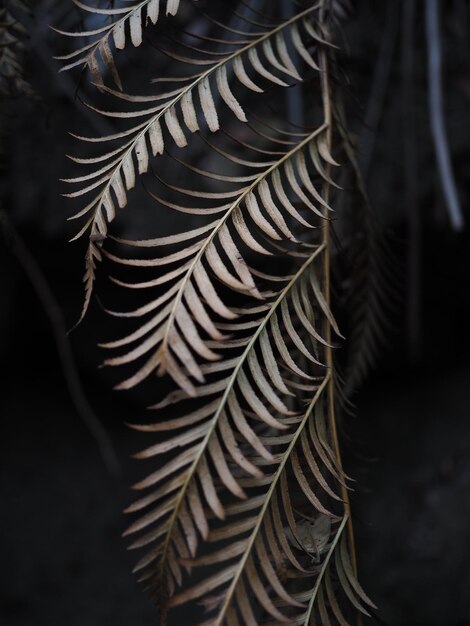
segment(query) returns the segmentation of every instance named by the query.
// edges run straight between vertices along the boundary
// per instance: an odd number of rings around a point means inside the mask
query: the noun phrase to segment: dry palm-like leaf
[[[157,543],[140,561],[137,570],[143,569],[148,586],[156,593],[172,596],[185,577],[181,567],[212,565],[214,572],[201,583],[174,596],[169,604],[177,605],[188,600],[221,594],[216,605],[232,603],[238,582],[246,567],[254,568],[255,551],[263,550],[262,537],[272,498],[277,497],[276,486],[289,467],[310,507],[325,515],[335,516],[323,505],[309,474],[316,475],[323,493],[333,499],[336,495],[321,472],[340,478],[339,470],[326,455],[330,450],[328,441],[319,444],[321,457],[312,451],[311,438],[316,430],[309,418],[328,384],[329,376],[318,362],[313,346],[318,346],[318,332],[312,333],[310,324],[296,315],[295,303],[304,298],[320,309],[324,304],[314,300],[319,288],[310,266],[324,257],[325,248],[321,245],[298,270],[266,312],[257,315],[256,332],[244,340],[242,351],[235,358],[227,358],[221,367],[206,366],[205,371],[212,375],[209,383],[198,388],[204,404],[187,414],[188,395],[184,391],[173,393],[157,406],[161,415],[157,423],[138,427],[142,431],[173,434],[137,455],[142,459],[164,454],[169,459],[136,488],[154,490],[136,502],[129,510],[134,511],[151,508],[130,527],[129,533],[145,530],[145,535],[134,542],[133,547]],[[306,382],[314,396],[307,410],[303,409],[300,415],[292,403],[293,394],[289,380],[299,378]],[[294,360],[299,344],[308,356],[306,369],[301,369]],[[209,543],[209,549],[198,560],[197,555],[201,537]],[[168,403],[172,418],[165,422],[162,412]],[[307,461],[307,471],[299,466],[299,456]],[[323,422],[315,427],[323,433],[328,426]],[[292,549],[276,545],[278,552],[285,549],[290,556]],[[276,517],[277,532],[285,533]],[[324,420],[324,412],[318,411],[317,420]],[[223,547],[228,538],[231,548]],[[177,554],[185,560],[178,564]],[[316,368],[316,376],[308,372]]]
[[[215,99],[216,94],[240,121],[246,121],[246,115],[233,93],[228,80],[228,70],[232,72],[238,84],[252,92],[263,92],[261,84],[287,86],[287,81],[299,81],[300,77],[289,48],[293,49],[303,62],[317,70],[317,63],[308,48],[309,42],[320,44],[323,40],[316,30],[312,21],[318,10],[318,4],[307,8],[275,27],[267,27],[257,33],[245,33],[248,43],[236,44],[236,50],[215,57],[199,49],[199,57],[184,57],[174,52],[166,52],[171,58],[197,69],[188,79],[175,79],[174,89],[151,96],[134,96],[102,87],[105,92],[130,104],[135,110],[112,112],[91,107],[100,114],[117,119],[140,119],[139,123],[119,132],[103,137],[78,137],[81,141],[106,145],[111,142],[119,146],[99,156],[86,159],[71,157],[75,162],[92,169],[88,174],[65,180],[80,187],[66,196],[73,198],[91,197],[91,201],[71,219],[86,217],[86,221],[76,238],[88,231],[89,235],[85,278],[86,294],[82,317],[86,312],[91,296],[97,263],[101,258],[102,241],[106,238],[109,224],[115,217],[117,207],[124,208],[128,202],[127,193],[135,186],[137,177],[148,171],[150,157],[162,154],[168,138],[179,147],[185,147],[188,141],[185,130],[193,133],[199,130],[202,118],[213,133],[220,128]],[[146,108],[138,107],[144,103]]]
[[[123,6],[108,8],[97,7],[77,0],[73,0],[74,4],[86,13],[109,20],[100,27],[89,30],[68,32],[56,29],[56,31],[68,37],[84,39],[87,43],[78,49],[66,55],[55,57],[66,62],[61,71],[68,70],[78,66],[88,67],[95,83],[99,85],[103,85],[102,74],[102,65],[108,70],[117,86],[122,90],[122,85],[114,59],[113,46],[118,50],[126,49],[129,39],[134,47],[138,47],[142,44],[144,27],[149,24],[156,24],[161,14],[175,16],[179,10],[180,0],[124,0]]]
[[[188,412],[186,392],[173,392],[157,406],[160,419],[157,423],[135,426],[140,431],[160,434],[157,443],[137,455],[142,458],[164,455],[155,472],[134,487],[151,491],[129,507],[128,512],[146,511],[130,527],[126,534],[142,533],[130,547],[148,549],[136,568],[162,608],[196,600],[205,606],[207,614],[200,618],[203,625],[257,624],[264,614],[279,623],[308,623],[315,604],[308,605],[312,590],[319,595],[318,611],[324,612],[327,603],[335,613],[340,613],[341,593],[360,611],[370,603],[356,581],[346,544],[334,559],[338,578],[333,584],[329,562],[343,527],[337,528],[343,503],[336,492],[345,479],[334,450],[336,445],[329,397],[331,373],[317,359],[325,360],[329,346],[322,339],[331,318],[317,275],[324,268],[326,248],[323,244],[311,254],[263,315],[259,316],[256,329],[237,358],[228,359],[221,369],[206,366],[207,373],[215,374],[210,383],[199,388],[202,405]],[[326,535],[310,538],[300,530],[304,521],[313,515],[331,519]],[[321,322],[317,330],[297,307],[307,300]],[[188,573],[206,567],[204,578],[194,585]],[[294,382],[304,381],[305,399],[294,396]],[[308,358],[299,367],[299,347]],[[170,406],[170,418],[165,420],[164,408]],[[312,554],[312,540],[319,554]]]
[[[191,601],[203,607],[192,623],[204,626],[256,626],[260,624],[350,624],[350,610],[366,613],[371,603],[356,580],[353,539],[349,515],[347,478],[342,470],[336,433],[333,343],[339,331],[330,309],[330,191],[335,161],[331,155],[333,134],[327,45],[324,40],[329,18],[323,1],[272,27],[258,23],[259,33],[241,33],[247,41],[234,44],[236,52],[212,54],[191,48],[197,58],[189,59],[176,51],[165,51],[175,60],[195,64],[199,69],[182,85],[175,81],[175,90],[152,97],[129,96],[102,86],[102,90],[131,104],[146,102],[145,110],[103,114],[116,117],[143,117],[138,126],[104,138],[80,138],[86,141],[118,141],[119,147],[99,157],[75,161],[98,169],[68,182],[86,186],[69,195],[79,197],[93,192],[93,198],[77,216],[88,216],[82,232],[90,230],[85,311],[90,298],[96,260],[104,254],[109,262],[126,271],[126,280],[115,277],[114,282],[136,294],[145,293],[145,300],[131,311],[112,314],[138,322],[129,334],[104,346],[113,353],[105,364],[135,369],[119,386],[128,389],[155,374],[168,374],[177,386],[153,407],[158,416],[155,422],[133,426],[156,439],[136,457],[155,463],[154,471],[134,487],[143,494],[127,510],[138,515],[125,534],[134,538],[130,548],[145,550],[135,569],[156,600],[164,623],[168,611]],[[227,128],[206,142],[210,154],[218,156],[215,171],[171,154],[172,171],[156,169],[148,191],[162,209],[190,215],[196,224],[175,235],[135,241],[116,239],[113,245],[102,246],[118,205],[123,208],[138,175],[148,172],[151,155],[162,154],[167,134],[179,148],[188,143],[187,132],[220,130],[222,101],[242,123],[244,134],[230,136]],[[309,64],[320,100],[315,127],[294,132],[250,120],[230,87],[229,78],[244,92],[258,92],[261,84],[282,87],[298,79]],[[121,253],[122,246],[135,246],[141,256],[130,258]]]
[[[285,276],[261,274],[265,280],[258,280],[259,272],[249,267],[246,259],[249,254],[267,256],[276,253],[275,245],[291,244],[290,256],[305,255],[316,240],[310,235],[310,243],[302,243],[293,235],[293,230],[310,229],[324,221],[323,211],[329,211],[329,207],[315,186],[308,169],[313,170],[319,180],[326,175],[322,160],[329,157],[324,145],[326,127],[322,125],[296,142],[273,161],[262,163],[253,161],[253,167],[245,166],[248,173],[241,188],[237,177],[226,177],[234,190],[222,193],[231,202],[203,210],[221,216],[206,225],[172,237],[133,242],[137,246],[156,249],[160,256],[149,259],[128,259],[106,251],[106,256],[116,264],[133,267],[155,267],[159,273],[156,278],[142,282],[118,283],[132,289],[152,289],[165,283],[166,292],[132,312],[116,314],[139,319],[139,325],[135,331],[116,341],[106,344],[107,348],[125,350],[121,355],[107,360],[105,364],[118,365],[133,363],[144,355],[151,354],[133,375],[122,383],[119,388],[131,388],[156,370],[161,374],[168,372],[189,395],[196,395],[194,381],[204,383],[204,372],[196,359],[214,361],[220,358],[217,348],[224,346],[223,337],[238,330],[237,313],[221,299],[220,291],[223,287],[248,298],[262,301],[278,289]],[[210,202],[212,193],[177,187],[167,184],[174,192]],[[189,213],[199,209],[168,202],[158,196],[160,202]],[[181,244],[175,253],[166,254],[159,251],[174,243]],[[300,201],[305,207],[303,216],[293,204]],[[296,307],[302,315],[304,304],[296,302]],[[269,290],[264,292],[259,282],[267,283]],[[170,264],[172,270],[161,273]],[[198,170],[203,177],[208,173]]]

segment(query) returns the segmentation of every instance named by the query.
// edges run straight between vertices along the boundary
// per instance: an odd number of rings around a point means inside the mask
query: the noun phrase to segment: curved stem
[[[453,230],[460,231],[464,228],[464,222],[454,176],[444,119],[443,89],[442,82],[442,58],[439,19],[439,0],[426,0],[426,31],[428,51],[428,81],[429,85],[428,100],[433,140],[442,189],[446,202]]]
[[[330,90],[328,68],[328,57],[323,49],[320,54],[320,66],[322,70],[322,90],[326,125],[327,123],[327,139],[329,152],[332,146],[332,111],[330,99]],[[338,436],[335,412],[335,390],[333,377],[331,375],[328,392],[328,416],[334,450],[339,468],[342,469],[341,453]],[[331,271],[330,267],[331,261],[331,230],[330,223],[327,219],[323,230],[324,244],[326,249],[325,260],[325,296],[328,305],[331,309]],[[348,489],[341,483],[340,488],[345,511],[348,516],[348,541],[353,571],[357,576],[357,566],[354,535]],[[334,360],[332,348],[327,346],[326,351],[327,366],[332,373],[334,369]],[[331,347],[331,325],[327,323],[326,334],[327,345]],[[330,192],[330,185],[326,184],[325,197],[327,204]]]

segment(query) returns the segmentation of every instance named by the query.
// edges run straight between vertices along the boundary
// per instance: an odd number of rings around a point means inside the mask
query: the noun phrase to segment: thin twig
[[[119,464],[111,440],[87,401],[76,369],[61,310],[44,275],[27,247],[14,227],[8,215],[4,210],[0,210],[0,232],[7,246],[24,271],[37,295],[50,322],[67,386],[76,410],[98,445],[104,464],[110,473],[119,474]]]
[[[449,214],[450,221],[454,230],[461,231],[464,226],[464,221],[454,177],[444,119],[443,91],[442,80],[442,59],[439,17],[439,0],[426,0],[426,23],[428,70],[428,102],[432,133],[437,163],[442,189]]]
[[[419,360],[422,350],[422,219],[418,200],[417,183],[417,157],[415,96],[415,54],[414,33],[416,13],[416,0],[403,0],[402,11],[403,20],[402,37],[401,70],[402,75],[403,103],[402,107],[404,146],[403,155],[405,202],[407,218],[407,270],[408,274],[407,287],[407,330],[410,360],[414,362]]]
[[[332,146],[332,126],[333,118],[332,114],[330,86],[328,68],[328,60],[325,50],[320,50],[320,66],[322,73],[322,91],[325,119],[327,126],[327,139],[329,151]],[[328,417],[333,443],[333,448],[338,466],[342,470],[342,461],[335,412],[335,392],[334,377],[332,376],[329,382],[328,391]],[[357,562],[353,524],[351,516],[351,505],[347,488],[341,483],[340,491],[344,506],[344,513],[348,516],[347,533],[352,569],[357,578]],[[327,218],[323,231],[323,241],[327,249],[325,255],[325,297],[329,307],[331,299],[331,245],[330,238],[331,232],[330,225]],[[328,347],[326,353],[326,362],[329,372],[334,372],[334,361],[332,349]],[[328,346],[332,345],[331,332],[331,325],[327,324],[325,335]],[[356,614],[356,626],[362,626],[362,617],[359,610]],[[329,202],[330,187],[328,186],[325,195],[325,201]],[[324,19],[325,9],[323,4],[320,15]]]
[[[385,21],[385,31],[382,36],[379,52],[375,66],[373,79],[365,114],[363,127],[358,142],[357,159],[363,178],[367,179],[374,151],[379,126],[382,118],[385,100],[390,80],[391,71],[395,54],[396,44],[399,26],[399,19],[400,11],[393,0],[389,4]]]

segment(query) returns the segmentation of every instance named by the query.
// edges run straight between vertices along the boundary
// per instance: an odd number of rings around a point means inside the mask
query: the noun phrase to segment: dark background
[[[468,229],[461,233],[452,232],[440,190],[431,140],[427,107],[426,44],[423,23],[423,2],[416,2],[416,13],[410,25],[399,1],[358,0],[343,24],[346,44],[340,60],[346,69],[350,126],[364,154],[374,142],[366,183],[391,252],[399,293],[388,308],[389,327],[377,366],[354,399],[356,413],[341,420],[347,472],[357,480],[352,498],[362,584],[379,608],[380,623],[396,626],[461,626],[470,624],[470,419],[470,379],[468,322],[470,273]],[[116,449],[120,467],[118,475],[110,473],[66,386],[49,319],[17,257],[4,240],[0,248],[0,357],[2,361],[0,463],[0,624],[8,626],[121,626],[155,624],[155,611],[130,574],[133,560],[120,536],[127,523],[120,511],[132,500],[129,486],[144,470],[128,457],[141,446],[140,437],[123,425],[142,411],[132,397],[111,391],[110,374],[97,368],[103,356],[96,347],[108,320],[95,302],[85,322],[69,338],[85,395]],[[41,101],[14,100],[3,119],[5,171],[2,175],[2,206],[47,279],[68,328],[76,321],[80,310],[83,245],[66,243],[73,231],[66,219],[71,208],[59,194],[64,191],[58,181],[68,166],[63,158],[73,144],[66,131],[79,128],[87,111],[74,99],[77,75],[56,73],[60,65],[51,58],[62,44],[47,25],[72,26],[76,17],[66,2],[36,1],[33,19],[26,19],[31,35],[25,73]],[[469,223],[470,137],[470,9],[466,1],[442,2],[446,121],[461,202]],[[368,106],[383,83],[384,96],[376,129],[368,116]]]

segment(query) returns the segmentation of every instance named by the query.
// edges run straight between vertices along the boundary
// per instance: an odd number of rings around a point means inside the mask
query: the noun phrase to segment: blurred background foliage
[[[440,189],[428,111],[427,47],[424,23],[424,2],[356,0],[344,13],[339,61],[350,136],[387,251],[381,259],[387,266],[394,293],[385,302],[387,320],[377,366],[356,395],[354,416],[345,416],[342,423],[347,470],[357,481],[353,499],[361,581],[380,610],[381,623],[399,626],[470,625],[469,570],[470,477],[469,364],[470,263],[468,230],[454,232]],[[127,457],[139,447],[138,435],[125,429],[123,421],[138,418],[138,398],[111,392],[111,374],[95,366],[103,358],[96,346],[108,321],[96,300],[86,321],[69,337],[86,398],[118,453],[120,474],[110,474],[82,415],[84,411],[71,399],[46,312],[10,243],[7,229],[2,225],[0,276],[0,350],[2,369],[0,464],[2,581],[0,587],[0,621],[11,626],[57,624],[80,625],[153,623],[153,608],[135,584],[120,536],[125,524],[120,512],[129,501],[128,486],[140,471]],[[66,42],[49,27],[75,31],[84,15],[70,2],[35,0],[29,13],[14,3],[3,3],[19,21],[17,55],[21,79],[10,79],[1,56],[1,207],[46,279],[68,329],[80,315],[83,242],[66,243],[76,233],[67,219],[73,208],[60,194],[67,191],[58,179],[74,174],[64,155],[78,148],[67,132],[107,133],[111,125],[81,103],[93,94],[78,73],[58,73],[61,64],[52,57],[63,52]],[[440,3],[446,125],[461,205],[469,223],[470,166],[470,6],[467,0],[447,0]],[[150,33],[144,48],[119,54],[120,69],[130,93],[139,82],[143,65],[157,74],[165,61],[154,52],[155,34]],[[115,230],[126,237],[155,231],[155,212],[143,187],[133,192],[132,220],[117,222]],[[348,301],[341,294],[342,251],[339,247],[337,311],[347,326]],[[344,194],[345,215],[358,200],[353,176],[349,176]],[[100,280],[100,295],[107,301],[107,280]],[[204,21],[192,25],[193,30],[204,29]]]

